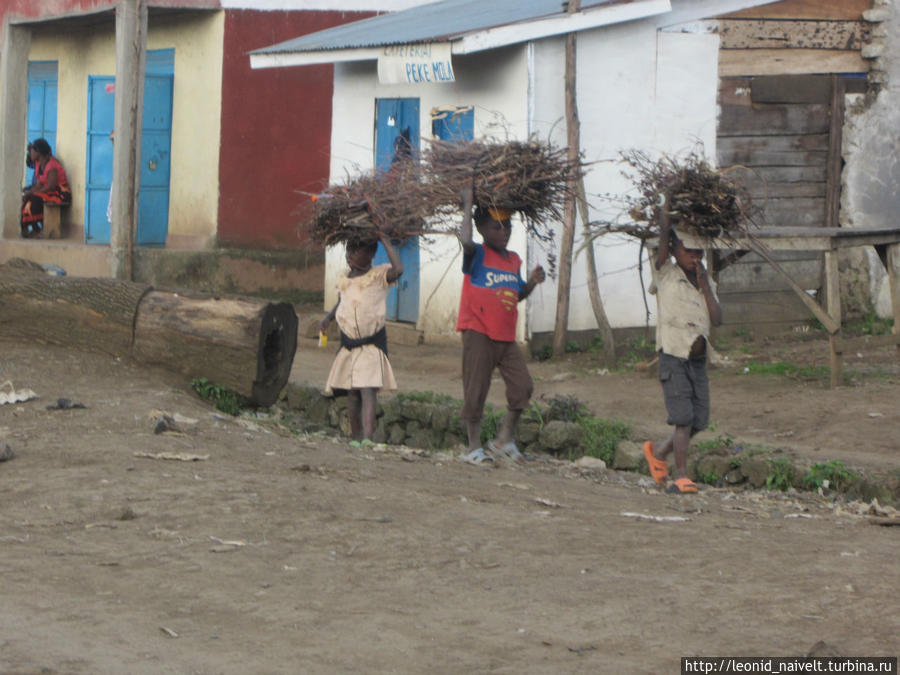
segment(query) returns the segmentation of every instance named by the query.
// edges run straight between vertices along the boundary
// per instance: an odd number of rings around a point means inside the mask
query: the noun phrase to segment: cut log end
[[[274,303],[266,306],[261,321],[259,340],[257,377],[253,384],[252,402],[267,407],[275,402],[288,380],[297,344],[298,319],[293,307],[288,303]]]

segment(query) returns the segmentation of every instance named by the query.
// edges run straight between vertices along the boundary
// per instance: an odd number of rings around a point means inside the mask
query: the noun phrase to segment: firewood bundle
[[[733,238],[746,234],[748,225],[752,222],[750,196],[739,182],[729,179],[726,171],[714,169],[701,155],[694,152],[681,159],[666,155],[654,160],[644,151],[632,150],[621,154],[628,168],[624,172],[634,183],[638,196],[629,201],[627,215],[632,222],[626,225],[611,226],[610,230],[622,231],[641,238],[655,237],[658,233],[658,209],[666,209],[677,231],[705,238]]]
[[[568,161],[566,151],[533,138],[526,141],[475,141],[451,142],[432,140],[420,160],[414,157],[398,157],[387,171],[362,173],[313,196],[314,206],[301,226],[314,241],[325,246],[374,238],[376,226],[401,241],[414,236],[456,232],[462,189],[472,183],[475,205],[521,212],[526,218],[526,225],[531,235],[546,243],[553,238],[552,222],[561,220],[564,201],[571,191],[570,181],[582,174],[584,163]]]
[[[549,241],[553,236],[552,222],[561,220],[565,200],[571,195],[573,181],[582,175],[585,166],[580,160],[573,162],[568,159],[566,149],[555,147],[534,137],[524,141],[483,140],[456,142],[432,140],[423,158],[424,169],[429,180],[420,188],[427,196],[426,200],[437,205],[437,211],[446,213],[458,208],[460,190],[472,182],[475,205],[520,212],[526,219],[526,225],[531,235],[542,241]]]
[[[322,193],[311,196],[315,206],[300,227],[307,232],[312,240],[325,247],[343,243],[360,243],[376,239],[376,226],[400,241],[425,233],[426,220],[433,212],[433,207],[418,198],[422,173],[414,160],[407,158],[394,163],[389,171],[363,173],[354,177],[348,176],[344,183],[329,186]]]

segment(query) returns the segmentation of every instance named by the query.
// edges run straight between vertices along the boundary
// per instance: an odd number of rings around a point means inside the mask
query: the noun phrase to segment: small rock
[[[641,467],[641,462],[645,462],[642,448],[635,442],[627,441],[620,441],[617,445],[613,461],[613,468],[619,470],[637,470]]]
[[[4,462],[10,460],[14,457],[14,454],[11,447],[8,443],[2,443],[0,446],[0,462]]]
[[[580,467],[589,469],[602,470],[606,469],[606,464],[602,459],[589,456],[583,456],[576,461],[575,460],[575,465]]]

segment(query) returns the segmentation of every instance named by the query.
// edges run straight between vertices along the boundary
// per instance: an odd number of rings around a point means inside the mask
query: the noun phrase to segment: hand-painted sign
[[[423,43],[419,44],[393,45],[384,47],[378,59],[378,72],[379,82],[383,84],[413,84],[446,83],[455,81],[452,65],[450,43]]]

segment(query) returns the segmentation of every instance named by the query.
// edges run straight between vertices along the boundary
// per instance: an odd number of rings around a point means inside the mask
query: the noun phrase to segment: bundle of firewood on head
[[[415,159],[405,158],[394,163],[388,171],[362,173],[354,177],[348,176],[344,183],[332,185],[319,194],[311,195],[314,205],[300,226],[313,241],[327,247],[339,244],[372,242],[376,240],[376,228],[380,228],[389,234],[392,239],[401,241],[426,233],[426,220],[434,211],[434,206],[423,202],[418,196],[422,174]]]
[[[655,161],[644,151],[632,150],[621,154],[628,168],[623,173],[634,183],[638,196],[628,200],[628,223],[604,224],[599,230],[623,232],[642,239],[657,237],[659,230],[658,216],[660,208],[666,210],[677,233],[701,239],[721,238],[734,239],[748,234],[748,226],[752,221],[750,196],[742,184],[729,178],[726,170],[715,170],[701,154],[693,152],[682,159],[664,155]]]
[[[439,212],[447,214],[458,210],[460,189],[472,182],[475,206],[520,212],[525,217],[528,233],[544,243],[553,239],[552,222],[562,220],[563,203],[572,193],[573,181],[582,175],[584,166],[580,159],[575,162],[569,161],[566,148],[556,148],[533,137],[525,141],[478,140],[453,142],[432,140],[423,158],[424,170],[428,178],[421,189],[426,201],[437,204]]]

